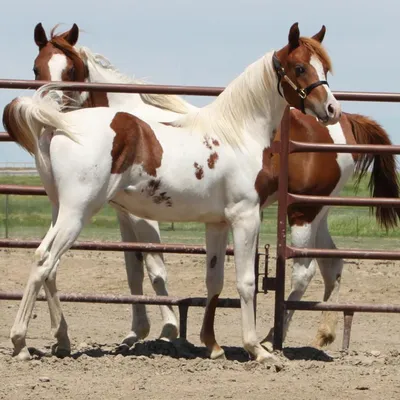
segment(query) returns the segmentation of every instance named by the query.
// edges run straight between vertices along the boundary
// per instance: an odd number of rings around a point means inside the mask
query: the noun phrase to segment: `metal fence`
[[[386,206],[400,206],[400,199],[381,198],[377,199],[350,197],[343,198],[339,197],[295,195],[288,193],[288,157],[290,153],[319,151],[326,152],[400,154],[400,146],[366,145],[341,145],[302,143],[289,140],[289,108],[287,108],[282,121],[281,141],[273,143],[271,151],[280,153],[280,166],[277,243],[276,277],[267,277],[268,259],[268,247],[265,248],[265,270],[263,282],[263,291],[275,290],[275,319],[274,348],[282,349],[284,311],[290,309],[316,311],[327,310],[344,312],[344,326],[343,347],[348,349],[349,343],[353,312],[385,312],[396,313],[400,312],[400,306],[390,305],[348,304],[335,304],[319,302],[307,302],[303,301],[291,302],[285,301],[285,273],[287,259],[297,257],[319,257],[400,260],[400,252],[360,250],[355,249],[339,250],[294,248],[286,244],[287,205],[298,203],[305,204],[367,206],[382,204]],[[115,84],[80,83],[60,82],[60,90],[82,90],[127,93],[149,93],[206,96],[218,96],[225,88],[215,87]],[[115,303],[176,304],[180,309],[181,336],[186,338],[186,325],[188,306],[205,306],[205,298],[191,298],[136,296],[106,296],[70,293],[72,294],[60,294],[61,301]],[[204,246],[165,245],[144,243],[105,242],[81,242],[74,244],[73,249],[89,250],[138,251],[170,252],[196,254],[205,254],[206,250]],[[350,101],[400,102],[400,93],[342,92],[333,92],[337,100]],[[44,81],[10,80],[0,80],[0,89],[36,89],[48,82]],[[12,185],[0,185],[0,194],[28,194],[45,195],[44,188]],[[6,240],[0,240],[0,247],[27,248],[34,248],[40,245],[38,241]],[[218,307],[240,307],[239,299],[219,299]],[[21,293],[0,292],[0,299],[21,299]],[[257,251],[255,268],[257,280],[255,292],[259,292],[258,280],[260,259],[263,254]],[[5,133],[0,133],[0,141],[6,142],[13,140]],[[226,254],[233,254],[233,249],[229,248]],[[38,300],[46,300],[43,296]]]
[[[298,310],[321,311],[327,310],[344,312],[344,328],[342,349],[346,350],[349,346],[351,329],[354,312],[400,312],[400,306],[388,305],[354,304],[335,304],[319,302],[291,301],[285,301],[284,295],[285,291],[285,272],[287,259],[296,257],[329,258],[387,259],[394,260],[400,260],[400,252],[353,249],[342,250],[298,248],[287,245],[286,238],[286,231],[287,209],[290,204],[349,206],[365,206],[382,205],[387,207],[394,206],[400,206],[400,199],[394,198],[384,198],[374,199],[370,198],[297,195],[288,193],[288,160],[289,154],[299,152],[328,152],[351,153],[400,154],[400,146],[370,145],[345,145],[306,143],[298,142],[289,140],[290,118],[290,110],[286,108],[281,124],[281,141],[273,144],[272,152],[280,154],[280,175],[278,193],[278,216],[276,276],[271,285],[275,290],[274,349],[282,349],[283,341],[284,316],[286,310]],[[344,96],[334,93],[339,100],[376,101],[400,102],[400,94],[371,93],[365,94],[355,93]]]

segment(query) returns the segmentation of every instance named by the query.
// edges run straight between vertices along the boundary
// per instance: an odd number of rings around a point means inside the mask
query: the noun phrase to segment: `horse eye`
[[[299,76],[305,73],[305,68],[301,65],[297,65],[295,68],[296,77],[297,76]]]

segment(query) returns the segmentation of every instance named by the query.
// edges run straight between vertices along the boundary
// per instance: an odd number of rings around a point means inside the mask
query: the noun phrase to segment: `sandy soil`
[[[189,310],[188,333],[188,344],[178,340],[173,346],[156,341],[161,328],[160,314],[157,306],[148,306],[152,327],[148,341],[136,345],[127,356],[115,354],[115,346],[129,330],[131,314],[130,306],[63,303],[73,348],[72,356],[61,360],[49,355],[52,342],[46,302],[38,302],[34,311],[35,317],[29,326],[28,344],[45,354],[23,364],[12,359],[9,334],[19,303],[15,301],[0,301],[0,399],[149,399],[202,399],[206,398],[221,399],[290,399],[400,399],[400,353],[399,338],[400,316],[393,314],[355,314],[349,354],[340,353],[342,333],[342,315],[339,322],[337,339],[324,353],[309,347],[318,326],[319,312],[296,312],[281,358],[284,362],[282,371],[250,361],[241,347],[240,312],[234,309],[217,309],[216,332],[219,343],[225,347],[227,356],[226,361],[212,361],[206,358],[204,347],[198,341],[203,310],[193,308]],[[64,258],[59,269],[58,285],[61,292],[128,294],[122,253],[78,252],[70,251]],[[347,262],[342,280],[341,301],[380,303],[399,303],[400,262]],[[170,295],[205,295],[204,256],[166,255]],[[0,250],[0,290],[22,290],[27,280],[33,251],[13,250]],[[260,339],[264,337],[272,324],[273,314],[272,294],[259,294],[257,328]],[[233,265],[230,261],[226,266],[226,276],[223,297],[236,297]],[[321,278],[317,273],[303,300],[319,300],[322,296],[323,286]],[[145,294],[154,294],[146,277]]]

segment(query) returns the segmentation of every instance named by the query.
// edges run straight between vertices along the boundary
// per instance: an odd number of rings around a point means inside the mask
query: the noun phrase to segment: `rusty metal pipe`
[[[329,311],[346,312],[355,312],[378,313],[400,313],[400,305],[380,304],[369,304],[363,303],[359,304],[349,303],[328,303],[322,302],[300,301],[286,301],[285,304],[287,310]]]
[[[164,244],[132,242],[97,242],[83,241],[74,243],[70,249],[77,250],[113,251],[129,251],[158,252],[168,253],[189,254],[206,254],[206,247],[202,245],[169,244]],[[35,240],[20,240],[0,239],[0,247],[5,248],[28,248],[35,249],[40,245],[41,241]],[[226,248],[226,255],[234,255],[234,251],[232,245]]]
[[[44,188],[40,186],[19,185],[7,184],[4,184],[0,185],[0,194],[11,195],[47,195],[47,194]]]
[[[365,249],[327,249],[305,248],[299,248],[293,247],[288,245],[286,249],[286,257],[289,258],[301,257],[318,258],[333,258],[356,259],[363,259],[386,260],[400,260],[400,252],[394,251],[369,250]]]
[[[125,84],[101,83],[71,82],[27,80],[15,80],[0,80],[0,89],[28,89],[35,90],[48,83],[56,84],[58,90],[85,90],[93,92],[130,93],[149,93],[160,94],[183,95],[210,96],[217,96],[225,89],[222,87],[188,86],[169,85]]]
[[[354,312],[350,311],[345,311],[344,314],[344,323],[343,334],[342,347],[342,351],[348,351],[350,342],[350,338],[352,325],[354,314]]]
[[[369,206],[396,207],[400,206],[400,198],[380,198],[358,197],[350,197],[328,196],[300,195],[288,193],[288,204],[301,204],[306,206],[319,205],[346,206]]]
[[[290,123],[290,108],[286,107],[281,124],[281,143],[280,166],[278,208],[277,233],[276,266],[276,278],[275,282],[276,286],[275,297],[274,332],[274,340],[273,347],[278,350],[282,350],[283,342],[283,333],[285,309],[285,278],[286,256],[286,225],[287,212],[288,172],[288,151]]]
[[[400,154],[400,145],[360,145],[338,144],[312,143],[306,142],[290,141],[289,149],[290,153],[319,152],[324,153],[328,152],[351,153],[362,153],[385,154]],[[273,152],[279,152],[279,142],[273,142],[278,144],[273,147]]]
[[[0,82],[0,89],[37,89],[48,83],[53,83],[57,84],[59,90],[76,90],[99,91],[104,91],[117,93],[145,93],[166,94],[185,95],[208,96],[217,96],[226,88],[222,87],[188,86],[173,85],[123,84],[107,84],[79,82],[64,82],[10,79],[2,79]],[[363,92],[335,91],[333,93],[337,100],[347,101],[378,102],[400,102],[400,93],[382,92]]]
[[[60,301],[67,302],[97,303],[124,304],[139,304],[162,305],[170,305],[198,307],[205,307],[207,302],[207,298],[197,297],[183,297],[161,296],[133,295],[113,295],[109,294],[105,295],[95,294],[69,293],[59,293],[59,297]],[[220,298],[217,303],[217,307],[228,308],[240,308],[240,299]],[[0,291],[0,299],[5,300],[21,300],[23,293],[21,292],[8,292]],[[45,294],[39,294],[36,300],[43,301],[47,300]]]

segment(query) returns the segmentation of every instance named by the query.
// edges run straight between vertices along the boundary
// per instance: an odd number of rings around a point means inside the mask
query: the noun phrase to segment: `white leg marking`
[[[261,362],[266,361],[278,361],[276,357],[271,354],[262,347],[257,338],[256,332],[254,307],[255,279],[254,266],[256,243],[257,235],[259,231],[260,221],[259,209],[257,207],[240,216],[237,220],[232,222],[234,244],[237,286],[241,301],[242,323],[243,341],[244,347],[256,360]]]
[[[167,274],[162,254],[160,253],[147,253],[125,252],[125,261],[129,287],[132,294],[137,295],[143,294],[143,280],[144,276],[143,265],[143,258],[146,264],[148,274],[154,290],[158,296],[169,296],[166,285],[167,279]],[[132,242],[147,242],[160,243],[160,236],[157,222],[142,219],[122,211],[118,211],[122,240]],[[132,304],[132,324],[131,331],[123,341],[125,345],[131,346],[137,341],[143,339],[148,336],[150,328],[150,324],[144,304]],[[178,323],[174,312],[171,306],[164,305],[160,307],[163,320],[163,326],[160,338],[164,340],[170,341],[176,338],[178,334]]]
[[[329,301],[338,302],[341,278],[343,266],[343,259],[331,259],[319,258],[318,263],[325,286],[324,301]],[[335,312],[323,312],[321,321],[314,343],[315,347],[323,347],[333,342],[336,336],[336,327],[338,319],[338,314]],[[328,230],[327,215],[321,220],[316,237],[316,247],[319,248],[335,249],[336,247]]]
[[[229,227],[225,224],[206,224],[206,246],[207,250],[206,265],[207,306],[206,307],[200,337],[201,341],[204,343],[210,352],[211,359],[224,358],[224,350],[220,347],[215,338],[214,322],[217,300],[223,288],[224,278],[224,265]]]
[[[54,267],[48,276],[48,278],[44,280],[44,288],[46,295],[49,310],[52,334],[56,338],[56,342],[52,347],[52,353],[61,358],[69,355],[71,350],[70,341],[68,335],[68,327],[62,311],[60,302],[58,297],[58,293],[56,285],[56,275],[58,266],[60,262],[58,258]],[[53,205],[52,212],[53,216],[50,231],[53,228],[57,220],[58,212],[58,207]],[[41,247],[44,249],[51,245],[47,242],[42,240]]]
[[[10,336],[14,346],[13,356],[20,360],[25,360],[31,358],[26,344],[26,335],[33,308],[36,300],[37,295],[42,285],[52,272],[57,265],[59,259],[64,252],[67,251],[76,239],[82,229],[84,219],[78,210],[63,213],[61,209],[56,223],[53,229],[54,235],[54,239],[50,249],[45,254],[44,258],[37,261],[33,265],[13,327],[12,327]],[[55,290],[54,281],[55,274],[50,280],[49,294]]]

